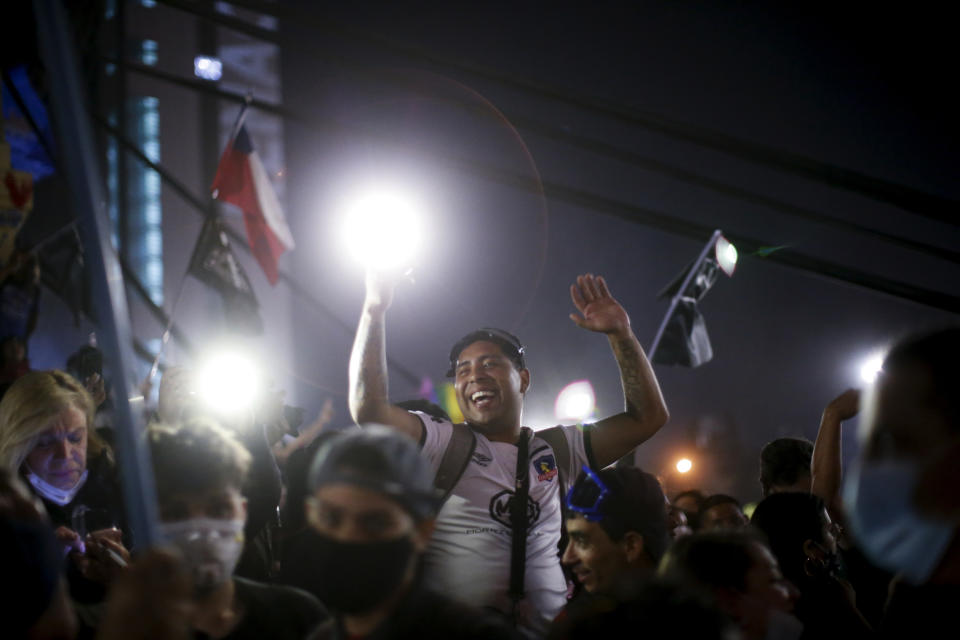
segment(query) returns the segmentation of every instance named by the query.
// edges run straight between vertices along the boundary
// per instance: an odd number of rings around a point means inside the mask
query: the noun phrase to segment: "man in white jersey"
[[[466,423],[477,438],[474,452],[438,517],[433,540],[425,558],[425,585],[473,605],[490,607],[514,616],[519,628],[530,636],[541,636],[565,604],[566,586],[558,554],[561,525],[561,502],[556,455],[546,441],[536,435],[529,442],[527,471],[529,478],[524,598],[518,607],[513,607],[509,595],[512,531],[509,501],[515,491],[523,398],[532,377],[524,365],[523,348],[514,336],[496,329],[483,329],[464,336],[451,351],[451,365],[458,403]],[[607,335],[620,371],[625,400],[624,411],[587,427],[569,426],[561,428],[569,449],[569,468],[564,470],[567,478],[574,479],[584,463],[597,470],[611,464],[653,435],[669,419],[666,407],[652,368],[630,326],[628,314],[610,293],[603,278],[585,274],[571,286],[571,296],[578,313],[569,316],[578,327]],[[393,298],[393,281],[372,274],[367,277],[365,301],[350,361],[350,410],[356,422],[387,424],[417,440],[435,472],[439,467],[454,429],[449,421],[395,407],[388,401],[384,327],[385,313]]]

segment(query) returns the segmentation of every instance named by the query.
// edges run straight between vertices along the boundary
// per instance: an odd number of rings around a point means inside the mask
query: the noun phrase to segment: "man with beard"
[[[240,639],[269,637],[296,640],[306,637],[327,615],[318,601],[308,593],[290,587],[264,584],[232,575],[243,549],[247,502],[241,491],[252,457],[233,435],[209,420],[197,418],[178,425],[151,424],[148,433],[158,495],[161,540],[181,552],[192,579],[193,595],[190,610],[190,623],[197,637]]]
[[[498,610],[526,634],[540,637],[566,603],[566,584],[557,553],[561,530],[561,479],[574,479],[585,464],[597,470],[611,464],[653,435],[669,418],[654,372],[630,326],[630,319],[622,306],[613,298],[602,276],[581,275],[571,287],[571,296],[578,313],[570,316],[578,327],[607,335],[620,370],[625,402],[624,411],[587,427],[569,425],[535,433],[521,423],[524,396],[531,384],[531,372],[526,368],[524,348],[516,337],[502,330],[487,328],[471,332],[455,343],[450,353],[450,372],[465,423],[458,425],[420,413],[403,410],[389,403],[384,338],[386,312],[393,298],[393,284],[388,277],[372,273],[367,276],[366,297],[350,361],[350,408],[355,421],[383,423],[417,440],[440,481],[453,475],[453,483],[444,488],[449,497],[438,517],[436,532],[424,558],[426,585],[462,601]],[[447,452],[464,447],[469,454],[451,475]]]
[[[432,534],[441,497],[433,487],[431,474],[414,442],[386,427],[373,425],[363,430],[336,435],[320,448],[309,473],[310,493],[306,502],[309,540],[303,560],[319,578],[315,591],[335,614],[312,635],[313,640],[360,638],[383,640],[434,638],[493,640],[514,638],[511,630],[482,612],[423,588],[418,572],[419,562]]]

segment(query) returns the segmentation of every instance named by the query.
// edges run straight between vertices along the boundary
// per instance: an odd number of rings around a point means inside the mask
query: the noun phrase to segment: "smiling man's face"
[[[469,345],[460,352],[455,368],[455,385],[458,403],[467,423],[486,434],[519,427],[524,394],[529,384],[529,373],[527,369],[518,370],[496,342],[478,341]]]
[[[628,566],[626,550],[619,544],[613,541],[599,523],[589,521],[581,517],[573,517],[566,520],[569,541],[561,561],[566,564],[588,593],[611,593],[618,578]]]

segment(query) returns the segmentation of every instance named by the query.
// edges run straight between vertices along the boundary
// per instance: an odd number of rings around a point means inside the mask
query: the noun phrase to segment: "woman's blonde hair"
[[[79,409],[86,417],[88,443],[87,448],[88,459],[104,453],[111,455],[109,448],[96,434],[93,428],[93,418],[95,409],[91,395],[75,378],[61,370],[30,372],[16,380],[7,391],[0,403],[0,464],[14,470],[19,470],[23,462],[36,445],[39,438],[51,422],[65,410],[73,408]]]

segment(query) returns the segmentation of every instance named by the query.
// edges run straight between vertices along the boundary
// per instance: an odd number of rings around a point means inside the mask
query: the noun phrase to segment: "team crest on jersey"
[[[534,468],[537,473],[537,477],[540,482],[547,481],[551,481],[557,476],[558,472],[555,460],[553,455],[545,455],[538,458],[533,461]]]
[[[507,528],[511,528],[511,512],[512,502],[515,497],[513,491],[508,490],[504,490],[493,496],[491,500],[489,510],[492,518]],[[528,528],[533,526],[539,519],[541,511],[540,504],[527,495],[527,522]]]

